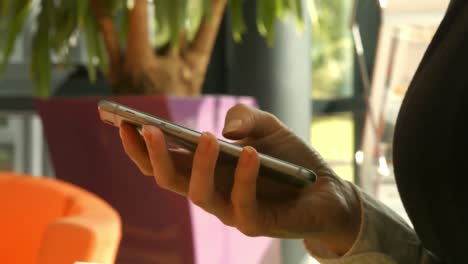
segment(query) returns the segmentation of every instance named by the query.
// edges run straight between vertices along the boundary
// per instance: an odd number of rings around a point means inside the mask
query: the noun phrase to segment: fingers
[[[216,214],[222,221],[228,217],[226,214],[228,211],[226,207],[228,204],[215,189],[215,168],[219,153],[219,146],[215,137],[209,133],[203,133],[199,141],[194,157],[188,196],[191,201],[208,212]]]
[[[236,221],[237,228],[245,234],[249,236],[256,236],[262,233],[262,227],[258,219],[260,214],[256,195],[257,177],[259,170],[259,158],[255,150],[251,147],[245,147],[240,157],[235,173],[235,179],[231,195],[231,200]]]
[[[226,138],[233,139],[241,139],[247,137],[259,138],[270,134],[283,127],[282,126],[281,122],[275,117],[269,113],[262,111],[258,109],[241,104],[238,104],[230,109],[227,114],[225,120],[225,126],[223,130],[223,134]]]
[[[182,195],[186,195],[188,188],[188,182],[187,178],[181,177],[177,177],[175,169],[170,155],[168,151],[164,135],[161,130],[153,126],[143,126],[143,135],[148,149],[148,153],[153,169],[153,174],[158,185],[164,188],[178,193]]]
[[[148,153],[146,149],[145,143],[134,127],[126,123],[122,123],[120,127],[120,136],[122,141],[123,147],[126,153],[137,166],[144,175],[149,176],[153,175],[153,169],[150,161],[148,157]]]
[[[133,127],[125,124],[121,128],[122,141],[126,152],[145,174],[154,176],[157,183],[164,188],[188,197],[192,202],[218,217],[222,222],[228,225],[235,226],[246,235],[253,236],[261,235],[265,228],[260,221],[261,211],[258,205],[256,195],[257,177],[260,164],[257,152],[251,147],[244,147],[234,174],[234,182],[229,202],[215,188],[215,170],[219,152],[219,146],[216,138],[208,133],[204,133],[201,137],[194,155],[190,177],[180,177],[177,173],[171,156],[168,150],[164,135],[160,129],[152,126],[144,126],[143,131],[144,143]]]

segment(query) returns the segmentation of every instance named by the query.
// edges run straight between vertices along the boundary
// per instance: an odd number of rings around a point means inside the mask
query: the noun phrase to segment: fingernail
[[[122,128],[119,128],[119,135],[121,139],[124,137],[124,132]]]
[[[246,164],[250,162],[254,157],[256,155],[256,151],[251,147],[248,146],[243,148],[244,155],[242,155],[241,163]]]
[[[236,119],[229,121],[226,125],[223,130],[223,134],[226,134],[231,133],[237,131],[241,126],[242,122],[243,121],[239,119]]]
[[[210,137],[208,133],[207,132],[203,132],[200,138],[200,151],[203,153],[207,153],[209,150],[211,145],[211,141],[209,137]]]
[[[152,139],[151,128],[149,126],[145,125],[144,125],[142,129],[142,134],[145,140],[150,140]]]

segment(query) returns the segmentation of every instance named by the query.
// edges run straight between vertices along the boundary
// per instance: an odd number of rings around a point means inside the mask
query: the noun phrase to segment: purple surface
[[[57,178],[67,181],[82,187],[100,196],[110,203],[120,213],[123,223],[123,236],[116,263],[194,263],[191,226],[189,206],[186,199],[163,190],[156,186],[152,177],[144,177],[125,154],[121,145],[117,129],[103,123],[98,119],[97,104],[100,98],[81,98],[79,99],[59,99],[41,100],[36,103],[44,125],[45,133],[49,146],[51,156]],[[159,97],[119,97],[114,99],[121,103],[170,119],[165,98]]]
[[[280,248],[279,240],[264,237],[254,238],[247,237],[235,229],[224,225],[215,217],[190,203],[192,218],[192,231],[194,235],[196,263],[211,264],[256,264],[260,263],[277,264],[281,263]],[[225,116],[229,109],[238,103],[242,103],[250,106],[257,107],[256,103],[254,99],[250,97],[222,96],[204,96],[200,98],[171,98],[167,101],[172,119],[178,123],[199,131],[209,131],[213,133],[218,137],[222,137],[222,130],[224,126]]]
[[[151,177],[144,177],[127,157],[122,149],[117,130],[100,122],[97,112],[97,103],[101,98],[87,98],[38,100],[37,104],[42,120],[57,178],[76,184],[101,196],[118,210],[123,220],[123,238],[116,263],[197,263],[201,264],[268,263],[280,263],[279,241],[268,238],[249,238],[232,228],[224,226],[218,219],[189,203],[183,198],[158,188]],[[144,97],[122,97],[106,98],[161,117],[200,131],[209,131],[220,137],[227,111],[238,102],[252,106],[256,106],[254,99],[249,97],[219,96],[206,96],[194,98],[146,96]]]
[[[169,112],[173,120],[177,123],[199,131],[209,131],[215,134],[216,136],[221,137],[221,133],[224,126],[224,119],[228,110],[239,102],[250,106],[257,107],[254,99],[250,97],[232,96],[204,96],[196,98],[172,97],[167,101]]]

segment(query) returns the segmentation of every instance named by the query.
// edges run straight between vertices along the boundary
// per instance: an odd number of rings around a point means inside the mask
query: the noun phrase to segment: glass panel
[[[352,41],[349,27],[349,23],[353,1],[345,0],[315,0],[311,2],[313,6],[312,29],[311,47],[312,51],[312,87],[311,94],[314,99],[332,99],[348,97],[352,96],[352,75],[353,58]]]
[[[0,116],[0,129],[5,128],[6,128],[7,124],[8,126],[8,121],[7,117],[3,116]]]
[[[378,44],[383,48],[379,51],[386,56],[380,55],[378,63],[385,66],[377,72],[373,85],[370,98],[371,111],[367,116],[360,161],[356,160],[361,166],[360,171],[361,187],[366,191],[390,207],[404,218],[408,220],[397,190],[393,169],[392,150],[394,130],[398,113],[407,89],[430,41],[435,31],[435,25],[398,25],[388,30],[391,34],[387,41]]]
[[[6,115],[0,115],[0,171],[9,171],[13,170],[13,164],[14,162],[13,157],[14,155],[13,150],[13,146],[11,140],[10,133],[8,125],[9,125],[8,118]]]
[[[14,166],[13,165],[13,147],[9,144],[0,144],[0,171],[12,171]]]
[[[354,153],[354,127],[352,115],[351,113],[340,113],[340,114],[325,116],[314,117],[311,127],[311,132],[310,141],[312,145],[324,158],[332,167],[339,176],[347,180],[352,181],[354,180],[353,161]]]

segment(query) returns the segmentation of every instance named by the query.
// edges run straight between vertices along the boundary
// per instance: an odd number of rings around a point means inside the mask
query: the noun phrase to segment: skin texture
[[[215,165],[219,155],[219,147],[215,137],[207,131],[203,134],[194,153],[169,149],[165,137],[157,127],[149,126],[143,127],[143,139],[133,127],[123,123],[120,130],[123,146],[127,154],[145,175],[154,177],[159,186],[184,196],[203,209],[219,218],[224,224],[235,227],[248,236],[266,236],[282,238],[303,238],[309,250],[320,252],[326,251],[341,255],[350,249],[358,235],[360,223],[360,207],[358,198],[351,184],[340,179],[315,150],[310,148],[271,114],[240,104],[228,110],[223,134],[227,139],[236,140],[236,144],[243,146],[243,151],[235,169],[233,186],[231,192],[223,193],[215,187],[215,177],[222,172],[222,164]],[[317,181],[300,191],[297,195],[288,196],[281,198],[257,196],[257,183],[259,164],[257,151],[314,170],[319,176]]]

